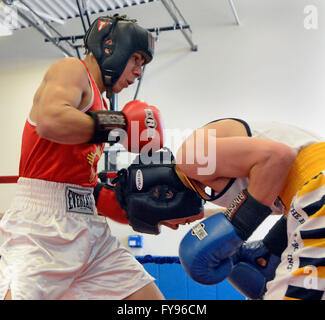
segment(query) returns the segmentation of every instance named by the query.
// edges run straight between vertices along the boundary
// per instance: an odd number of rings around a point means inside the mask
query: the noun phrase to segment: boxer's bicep
[[[77,108],[80,104],[83,92],[81,88],[71,83],[67,86],[62,82],[60,82],[55,79],[53,80],[51,79],[46,82],[39,101],[40,105],[40,112],[53,112],[53,110],[57,110],[57,112],[60,112],[61,108],[66,106],[71,107]]]
[[[89,116],[79,111],[80,104],[88,86],[88,79],[81,66],[74,61],[62,61],[53,65],[46,74],[42,84],[37,103],[36,122],[38,134],[42,137],[58,143],[81,143],[87,141],[91,136],[93,123]]]
[[[38,96],[39,96],[38,101],[38,114],[60,112],[62,108],[67,106],[70,107],[78,108],[81,102],[87,83],[85,77],[84,70],[81,69],[81,65],[75,61],[67,60],[61,60],[50,67],[43,80],[42,89]]]

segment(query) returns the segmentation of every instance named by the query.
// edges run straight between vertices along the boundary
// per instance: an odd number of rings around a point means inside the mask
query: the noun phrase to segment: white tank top
[[[273,122],[261,121],[249,121],[248,123],[239,119],[235,119],[245,124],[248,135],[257,138],[279,142],[287,145],[293,148],[297,152],[308,145],[324,141],[323,138],[309,131],[290,125],[272,121]],[[216,195],[216,200],[212,201],[216,205],[224,207],[228,207],[236,195],[248,186],[249,178],[235,178],[237,179],[232,179],[222,192]],[[286,211],[282,204],[280,199],[277,199],[271,208],[274,213],[282,214]]]

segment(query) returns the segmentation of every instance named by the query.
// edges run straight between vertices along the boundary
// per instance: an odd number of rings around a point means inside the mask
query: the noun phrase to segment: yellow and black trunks
[[[289,173],[286,184],[281,193],[280,194],[280,198],[285,206],[287,212],[289,211],[291,202],[293,198],[299,190],[301,190],[302,186],[315,177],[321,172],[325,170],[325,141],[320,143],[312,144],[300,150],[294,163]]]

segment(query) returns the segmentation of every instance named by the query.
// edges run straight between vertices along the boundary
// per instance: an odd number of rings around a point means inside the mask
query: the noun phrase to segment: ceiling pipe
[[[175,25],[177,25],[181,26],[181,23],[180,24],[179,20],[169,4],[167,0],[161,0],[162,4],[163,4],[175,23]],[[180,27],[180,29],[185,38],[188,42],[190,45],[192,51],[197,51],[198,49],[197,45],[194,44],[190,36],[185,31],[182,27]],[[169,1],[173,4],[172,5],[177,12],[179,12],[179,11],[175,4],[172,0]],[[183,20],[185,19],[181,16]]]

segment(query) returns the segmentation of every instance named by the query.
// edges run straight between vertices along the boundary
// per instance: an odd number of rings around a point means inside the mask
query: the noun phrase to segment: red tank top
[[[85,187],[94,187],[97,183],[97,164],[103,152],[105,143],[99,144],[86,144],[68,145],[60,144],[41,138],[36,131],[36,124],[27,119],[25,125],[22,138],[21,154],[19,172],[19,176],[29,178],[65,183],[69,183],[79,185]],[[107,109],[107,106],[90,74],[84,61],[81,60],[87,70],[92,88],[92,99],[89,105],[82,112],[97,110]]]

